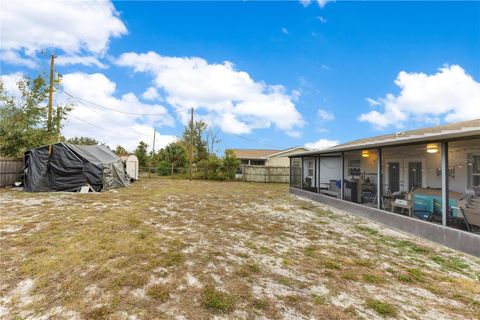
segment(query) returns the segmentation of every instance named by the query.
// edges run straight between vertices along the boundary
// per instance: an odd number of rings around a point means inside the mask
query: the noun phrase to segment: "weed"
[[[365,304],[368,308],[375,310],[379,315],[386,316],[395,316],[397,313],[395,306],[385,301],[383,301],[372,299],[368,299]]]
[[[150,286],[147,290],[147,295],[153,299],[160,302],[166,302],[169,298],[170,295],[168,290],[164,285],[160,284],[155,284],[157,285]]]
[[[312,294],[312,297],[315,304],[320,305],[325,304],[326,300],[326,297],[324,295],[316,294]]]
[[[340,269],[340,265],[335,262],[331,261],[327,261],[323,263],[323,266],[328,269]]]
[[[89,311],[85,312],[85,317],[86,319],[99,320],[107,319],[113,312],[111,308],[107,306],[101,306],[93,309]]]
[[[215,312],[219,312],[224,313],[231,312],[234,308],[234,304],[235,300],[234,297],[224,292],[219,291],[215,289],[212,285],[209,285],[204,288],[202,298],[202,306],[206,309],[211,310]]]
[[[469,265],[463,260],[459,258],[455,257],[453,257],[446,259],[440,256],[437,255],[432,257],[430,259],[443,267],[448,270],[461,272],[469,268]]]
[[[374,284],[378,284],[384,281],[384,279],[376,275],[370,274],[362,274],[362,279],[366,282]]]
[[[372,235],[377,235],[378,233],[378,231],[374,229],[368,227],[362,226],[355,226],[355,229],[360,232],[365,234]]]

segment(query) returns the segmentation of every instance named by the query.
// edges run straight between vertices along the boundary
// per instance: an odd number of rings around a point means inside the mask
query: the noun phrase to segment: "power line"
[[[58,89],[60,90],[73,99],[83,104],[87,103],[103,109],[110,110],[108,111],[116,112],[129,115],[148,116],[155,116],[164,115],[168,114],[168,111],[160,113],[135,113],[118,110],[112,108],[106,107],[97,103],[78,97],[75,96],[67,92],[61,88]]]

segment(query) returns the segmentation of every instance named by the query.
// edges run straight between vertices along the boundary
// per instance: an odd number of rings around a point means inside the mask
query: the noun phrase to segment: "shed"
[[[29,150],[25,154],[25,167],[24,171],[25,183],[24,190],[34,192],[57,191],[77,191],[88,183],[95,191],[102,191],[125,186],[129,183],[122,160],[113,153],[107,146],[101,145],[76,145],[64,143],[57,143],[50,146],[45,146]]]
[[[125,166],[125,170],[131,180],[138,180],[139,174],[139,161],[135,154],[123,154],[122,155],[118,155],[121,159],[123,162]]]

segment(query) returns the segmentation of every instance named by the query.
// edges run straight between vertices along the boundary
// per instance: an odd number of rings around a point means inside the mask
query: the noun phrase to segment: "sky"
[[[88,136],[112,146],[121,145],[132,152],[141,139],[151,146],[155,131],[157,149],[180,137],[188,121],[191,108],[195,109],[195,118],[206,121],[219,136],[218,153],[228,148],[283,149],[298,146],[321,148],[360,138],[459,121],[480,118],[480,2],[405,2],[283,1],[279,2],[233,1],[220,2],[106,1],[17,1],[1,0],[0,5],[0,58],[1,78],[7,91],[16,96],[15,81],[22,75],[32,76],[48,71],[52,48],[56,57],[55,71],[62,75],[62,84],[55,94],[55,102],[75,105],[61,133],[67,137]]]

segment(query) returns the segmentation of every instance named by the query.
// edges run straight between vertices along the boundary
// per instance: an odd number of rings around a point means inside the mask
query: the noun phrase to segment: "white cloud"
[[[448,122],[480,118],[480,83],[467,74],[463,68],[457,65],[441,67],[436,74],[430,75],[423,73],[410,73],[403,71],[399,73],[395,83],[401,90],[399,95],[388,94],[383,98],[376,99],[366,98],[372,107],[378,107],[380,110],[374,110],[360,115],[359,120],[371,123],[376,129],[383,129],[390,126],[402,128],[407,121],[415,121],[419,123],[438,123],[441,119]]]
[[[325,121],[331,121],[335,119],[335,117],[333,113],[326,110],[320,109],[318,109],[317,113],[317,117],[320,121],[324,122]]]
[[[144,104],[132,93],[127,93],[116,98],[116,84],[101,73],[88,74],[79,72],[67,74],[63,76],[62,84],[65,91],[74,96],[97,104],[106,107],[120,111],[141,114],[163,114],[154,116],[145,116],[119,113],[97,107],[88,103],[81,103],[64,95],[60,92],[56,95],[57,101],[69,99],[75,106],[69,115],[61,134],[68,137],[79,136],[87,136],[92,137],[113,147],[118,144],[123,146],[129,151],[133,151],[142,139],[152,148],[153,132],[153,127],[174,126],[174,120],[165,107],[157,104]],[[170,135],[163,135],[157,132],[156,150],[177,139]]]
[[[0,78],[3,84],[4,89],[8,94],[8,95],[13,97],[16,98],[20,98],[21,94],[17,86],[17,82],[23,78],[24,76],[22,73],[18,72],[6,75],[0,75]]]
[[[318,16],[317,19],[322,23],[327,23],[327,19],[326,18],[322,16]]]
[[[319,7],[322,8],[329,2],[333,2],[336,0],[318,0],[316,1]]]
[[[299,0],[300,3],[305,7],[309,6],[311,4],[312,0]]]
[[[111,2],[100,0],[83,0],[62,1],[54,0],[34,1],[23,0],[25,1],[2,1],[0,15],[2,34],[1,50],[7,52],[7,57],[3,53],[1,58],[10,63],[18,63],[32,67],[37,52],[43,49],[54,48],[58,51],[62,51],[71,56],[87,53],[102,57],[106,53],[110,39],[126,34],[127,30]],[[15,52],[20,59],[11,59],[12,57],[9,52]],[[27,63],[21,59],[32,61]]]
[[[58,65],[70,65],[79,64],[87,66],[95,66],[103,69],[107,68],[107,65],[106,65],[100,61],[97,57],[93,56],[68,55],[61,55],[57,57],[56,56],[55,63]]]
[[[34,59],[30,58],[25,58],[21,57],[18,53],[12,50],[6,50],[0,49],[0,60],[4,61],[10,64],[29,67],[30,68],[37,68],[38,64]]]
[[[149,87],[142,95],[143,98],[147,100],[159,100],[161,99],[160,95],[155,87]]]
[[[289,33],[288,29],[284,27],[282,28],[281,29],[281,30],[283,33],[288,35]]]
[[[296,92],[292,95],[287,94],[285,88],[279,85],[269,85],[262,82],[254,81],[247,72],[235,70],[233,63],[225,62],[218,64],[211,64],[199,57],[174,57],[162,56],[154,52],[142,54],[132,52],[121,55],[116,62],[119,65],[133,68],[134,71],[148,73],[154,76],[154,83],[157,88],[163,90],[166,95],[166,101],[174,107],[183,123],[187,123],[189,118],[189,108],[195,108],[200,115],[221,128],[225,133],[246,134],[257,128],[268,128],[274,125],[279,129],[288,132],[293,132],[297,128],[303,126],[304,122],[294,103]]]
[[[329,2],[333,2],[336,0],[316,0],[316,2],[320,8],[322,8]],[[305,7],[309,6],[312,2],[312,0],[299,0],[300,3]]]
[[[306,142],[305,147],[309,149],[314,149],[318,150],[319,149],[323,149],[334,146],[339,144],[339,141],[337,140],[321,139],[317,140],[318,141],[307,143]]]

